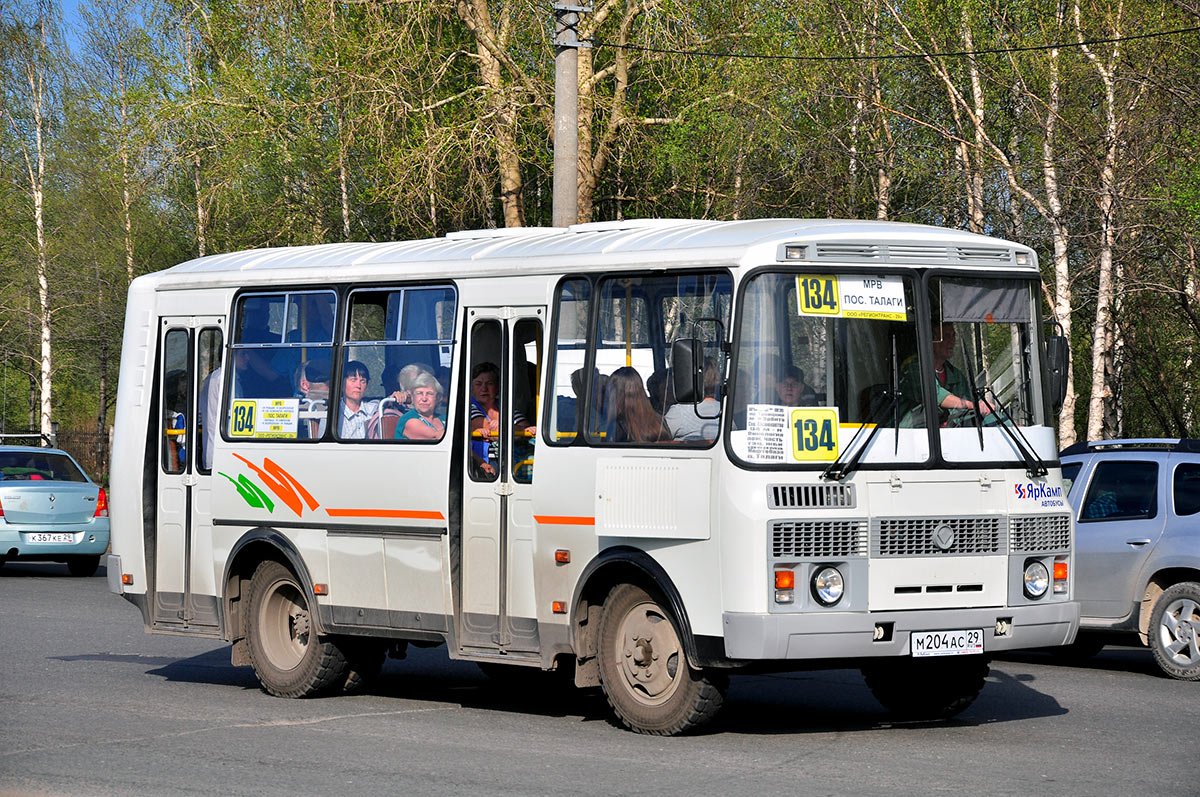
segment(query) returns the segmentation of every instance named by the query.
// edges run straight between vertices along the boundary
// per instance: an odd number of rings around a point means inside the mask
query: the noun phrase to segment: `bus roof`
[[[453,276],[496,273],[540,274],[574,270],[712,265],[753,266],[779,262],[783,244],[807,245],[804,256],[793,262],[904,266],[936,266],[1016,269],[1037,272],[1036,255],[1027,247],[1003,240],[934,226],[879,221],[778,219],[715,221],[676,219],[642,219],[573,225],[566,228],[544,227],[506,228],[457,232],[440,238],[384,243],[345,243],[255,249],[197,258],[150,276],[159,288],[262,284],[284,280],[300,282],[329,281],[331,269],[343,272],[346,279],[386,275],[397,277],[447,277],[447,263],[456,263]]]

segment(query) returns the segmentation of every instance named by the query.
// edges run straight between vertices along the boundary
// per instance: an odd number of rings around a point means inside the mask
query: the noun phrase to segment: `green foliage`
[[[481,77],[486,31],[472,31],[457,5],[430,1],[120,0],[84,6],[76,49],[52,37],[46,197],[56,416],[65,425],[93,428],[112,412],[127,279],[206,253],[255,247],[428,236],[502,223],[497,130],[511,134],[519,162],[519,202],[528,225],[551,222],[553,31],[550,8],[533,2],[485,3],[500,61],[499,83],[488,87]],[[1103,91],[1094,65],[1080,47],[961,57],[951,53],[1064,43],[1190,26],[1194,20],[1176,6],[1146,0],[1114,6],[1086,2],[1077,31],[1069,7],[1045,0],[918,0],[896,5],[807,0],[768,5],[754,0],[615,0],[597,4],[583,22],[597,44],[585,54],[583,156],[594,173],[592,219],[647,216],[742,218],[773,216],[873,217],[968,227],[968,181],[978,175],[984,231],[1030,242],[1052,267],[1044,156],[1050,143],[1065,227],[1070,230],[1074,349],[1081,426],[1086,408],[1100,218],[1096,198],[1105,142]],[[1123,281],[1117,312],[1122,347],[1112,379],[1129,433],[1200,433],[1197,405],[1197,242],[1200,238],[1197,36],[1123,41],[1116,64],[1121,133],[1117,256]],[[43,3],[0,7],[0,86],[5,108],[0,138],[0,409],[5,425],[28,425],[36,356],[33,212],[24,155],[33,139],[19,47]],[[981,142],[971,121],[976,78],[988,140]],[[1056,113],[1048,111],[1054,63],[1062,99]],[[692,51],[763,56],[730,58],[685,54]],[[1113,54],[1112,43],[1090,48],[1101,60]],[[618,50],[622,40],[649,50]]]

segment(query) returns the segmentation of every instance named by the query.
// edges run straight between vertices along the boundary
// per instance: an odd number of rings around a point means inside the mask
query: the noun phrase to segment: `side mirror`
[[[1049,335],[1046,340],[1046,349],[1049,390],[1053,410],[1056,414],[1061,408],[1065,400],[1067,388],[1067,374],[1070,356],[1068,341],[1063,335]]]
[[[695,338],[683,338],[673,341],[671,351],[672,381],[675,399],[679,403],[695,403],[702,396],[704,357],[703,341]]]

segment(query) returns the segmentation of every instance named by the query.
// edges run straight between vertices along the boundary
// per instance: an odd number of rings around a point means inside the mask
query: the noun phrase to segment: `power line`
[[[1042,51],[1100,45],[1171,36],[1200,32],[1200,25],[1185,28],[1110,38],[1017,47],[956,51],[937,53],[898,53],[878,55],[830,55],[824,56],[792,55],[776,55],[752,53],[734,53],[698,50],[684,50],[652,47],[629,44],[613,44],[595,38],[583,39],[598,48],[603,47],[649,53],[720,58],[816,62],[885,61],[915,59],[930,57],[951,58]]]

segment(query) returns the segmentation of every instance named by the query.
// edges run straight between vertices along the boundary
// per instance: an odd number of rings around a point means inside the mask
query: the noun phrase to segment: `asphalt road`
[[[854,671],[841,670],[766,676],[735,676],[718,724],[704,735],[670,739],[637,736],[612,724],[602,695],[498,684],[471,665],[447,660],[444,649],[414,650],[406,660],[388,662],[381,680],[368,694],[313,700],[283,700],[262,693],[250,669],[230,666],[227,646],[206,640],[146,635],[136,609],[108,591],[104,577],[73,579],[62,565],[8,563],[0,571],[0,794],[254,794],[805,794],[1200,794],[1195,752],[1200,719],[1200,683],[1179,683],[1158,675],[1148,650],[1111,647],[1082,666],[1063,666],[1038,653],[994,661],[988,685],[973,706],[953,721],[934,724],[892,724]]]

